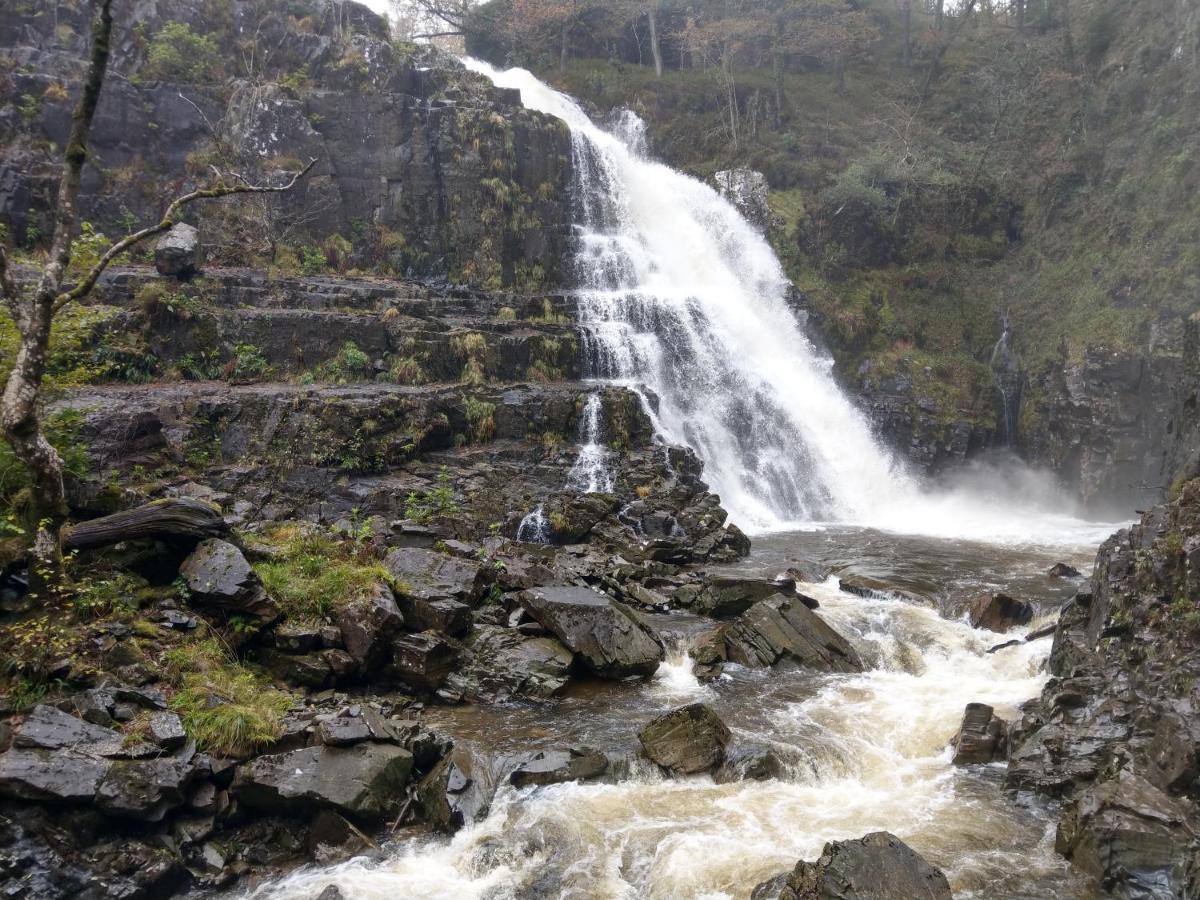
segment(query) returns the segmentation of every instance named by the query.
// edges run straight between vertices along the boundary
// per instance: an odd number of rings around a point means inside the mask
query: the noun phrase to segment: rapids
[[[987,648],[1005,639],[944,614],[981,589],[1009,588],[1034,601],[1045,616],[1076,587],[1041,575],[1059,559],[1087,568],[1093,549],[1085,544],[1068,554],[891,535],[859,528],[760,536],[750,557],[734,568],[744,574],[773,575],[798,558],[822,561],[890,580],[912,598],[867,599],[840,592],[834,579],[804,588],[821,602],[821,614],[853,643],[871,669],[858,675],[816,675],[798,668],[752,671],[734,667],[710,686],[697,682],[682,650],[703,622],[684,615],[660,616],[653,621],[675,649],[653,679],[644,684],[581,683],[555,704],[430,708],[426,720],[502,772],[505,755],[574,744],[596,747],[625,761],[615,783],[584,783],[525,789],[501,788],[489,816],[451,838],[421,836],[399,841],[379,861],[359,859],[328,869],[305,869],[253,893],[254,900],[312,900],[329,884],[337,884],[348,898],[478,898],[484,900],[575,898],[746,898],[758,882],[819,853],[824,842],[891,829],[945,871],[958,898],[1088,897],[1088,886],[1053,853],[1053,820],[1043,800],[1010,798],[1002,793],[1003,766],[954,768],[946,747],[968,701],[990,702],[1007,719],[1042,687],[1049,638],[989,654]],[[767,744],[785,761],[785,771],[770,780],[717,784],[708,776],[666,780],[635,759],[637,728],[665,709],[701,698],[713,704],[740,742]]]

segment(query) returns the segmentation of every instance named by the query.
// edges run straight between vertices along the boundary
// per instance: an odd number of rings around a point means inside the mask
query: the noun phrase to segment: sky
[[[390,0],[359,0],[359,1],[373,10],[381,14],[389,12]]]

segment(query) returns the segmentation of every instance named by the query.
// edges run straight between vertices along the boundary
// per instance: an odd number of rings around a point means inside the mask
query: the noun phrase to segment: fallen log
[[[198,541],[224,534],[229,529],[218,509],[207,503],[191,498],[169,498],[150,502],[141,506],[77,524],[63,530],[63,550],[68,551],[103,547],[130,540]]]

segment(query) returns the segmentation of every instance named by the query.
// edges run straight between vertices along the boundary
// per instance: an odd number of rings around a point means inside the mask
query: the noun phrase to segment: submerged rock
[[[1048,576],[1054,578],[1073,578],[1080,577],[1081,573],[1077,568],[1065,563],[1060,562],[1052,566],[1048,572]]]
[[[604,774],[608,767],[608,760],[604,753],[589,749],[570,748],[563,750],[551,750],[541,751],[521,761],[507,778],[514,787],[540,786],[595,778]]]
[[[953,900],[946,876],[895,836],[887,832],[876,832],[859,839],[826,843],[820,858],[814,862],[801,861],[791,873],[762,882],[752,893],[753,900],[901,900]]]
[[[665,656],[664,649],[657,637],[633,610],[620,603],[586,588],[567,586],[531,589],[520,594],[521,604],[536,621],[556,636],[594,674],[607,678],[651,675]]]
[[[721,765],[725,757],[725,749],[731,737],[729,729],[708,704],[695,703],[674,710],[652,721],[638,734],[645,755],[653,762],[674,774],[690,774],[712,771]]]
[[[997,593],[981,597],[973,602],[969,611],[969,619],[972,626],[1002,633],[1006,632],[1012,627],[1028,624],[1033,618],[1033,609],[1031,605],[1002,593]]]

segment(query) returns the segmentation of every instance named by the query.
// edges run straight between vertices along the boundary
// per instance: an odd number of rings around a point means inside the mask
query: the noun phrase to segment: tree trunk
[[[1026,0],[1015,0],[1016,6],[1016,25],[1018,34],[1023,36],[1025,29]]]
[[[651,49],[653,58],[656,77],[661,78],[663,71],[663,64],[661,48],[657,28],[655,4],[651,4],[648,10],[648,15]]]
[[[902,11],[904,35],[904,54],[903,58],[906,71],[911,69],[912,55],[911,24],[911,0],[901,0],[902,6]]]
[[[1060,0],[1062,15],[1063,42],[1064,52],[1069,70],[1073,72],[1076,70],[1075,52],[1072,31],[1072,20],[1069,0]]]
[[[940,32],[943,28],[944,10],[944,6],[945,0],[937,0],[936,5],[935,17],[936,29]]]
[[[845,61],[843,52],[838,52],[834,61],[835,91],[838,95],[844,94],[846,89],[845,76]]]
[[[228,528],[222,516],[214,507],[193,498],[177,498],[157,501],[79,524],[63,530],[63,548],[68,551],[108,546],[128,540],[167,540],[195,542],[227,533]]]

